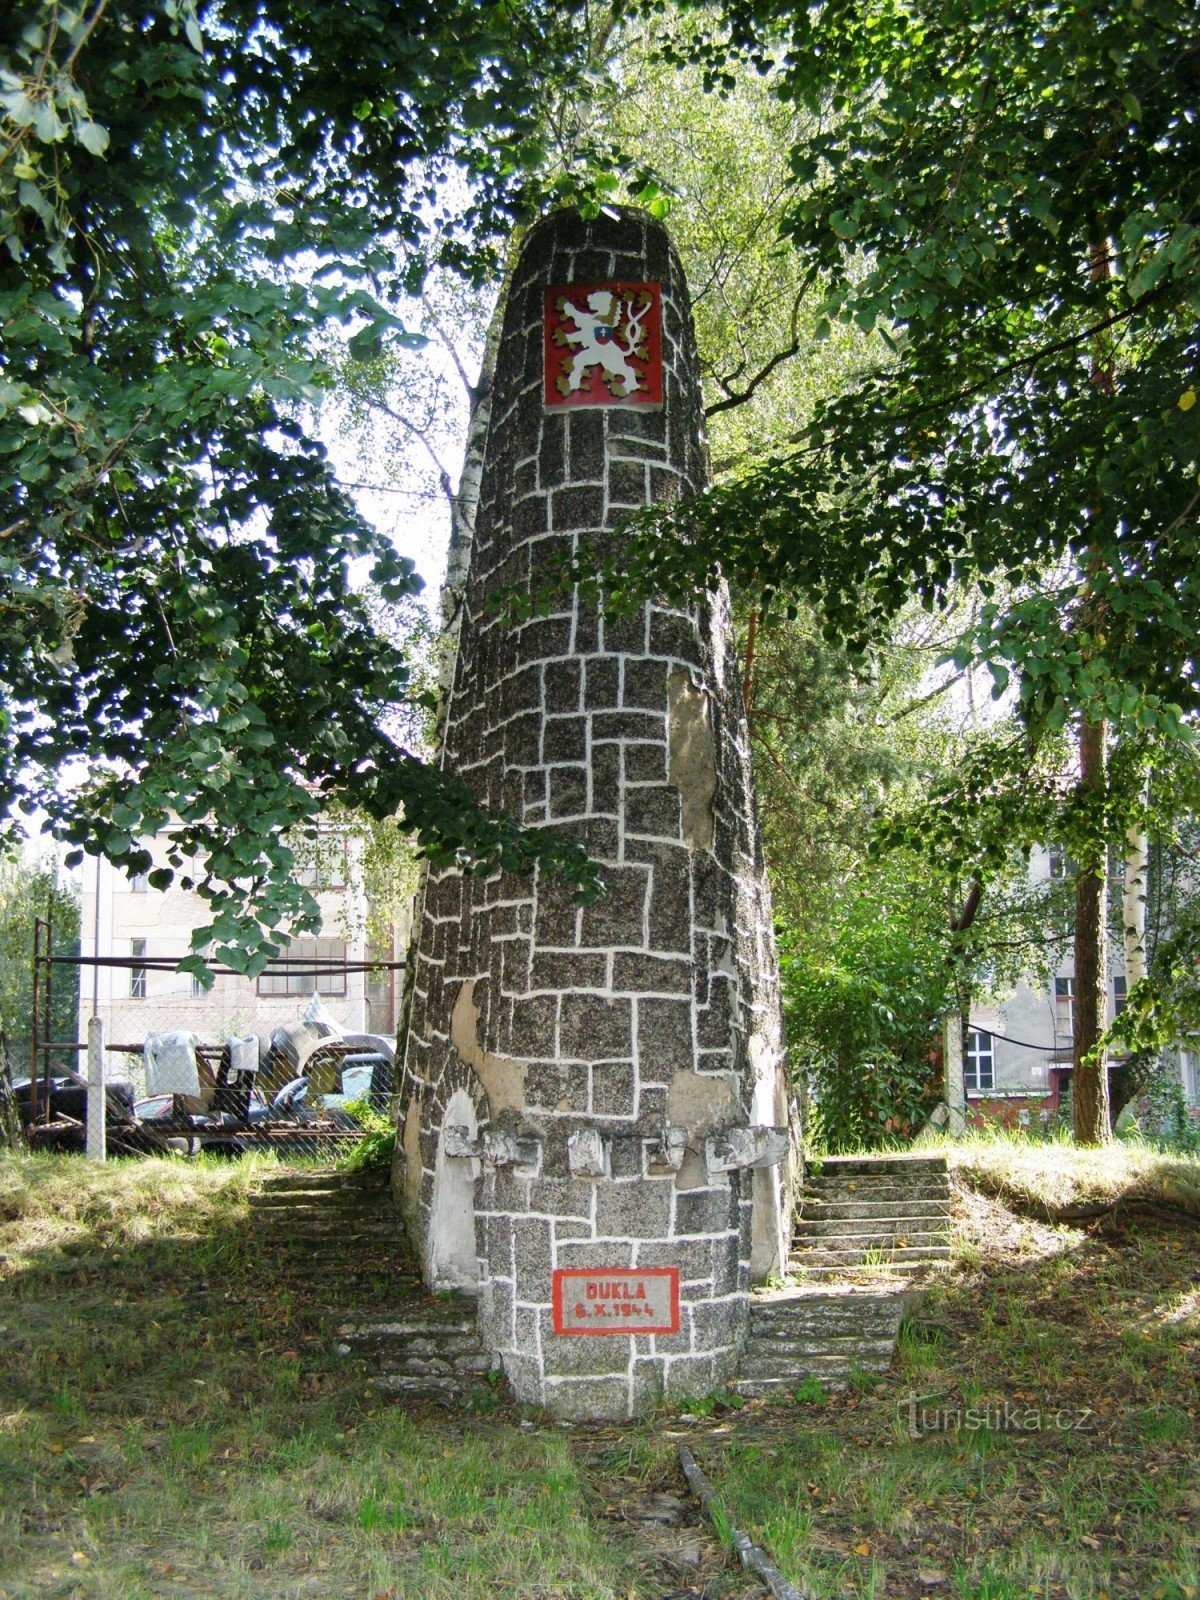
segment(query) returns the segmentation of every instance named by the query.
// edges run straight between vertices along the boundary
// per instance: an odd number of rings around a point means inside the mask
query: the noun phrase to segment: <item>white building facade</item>
[[[294,965],[271,967],[255,980],[221,973],[207,991],[191,974],[159,969],[154,962],[176,962],[192,950],[192,934],[212,918],[205,900],[176,883],[164,891],[151,888],[146,875],[131,876],[104,859],[88,858],[82,868],[80,1007],[80,1039],[86,1039],[88,1018],[99,1015],[107,1046],[142,1045],[147,1034],[181,1030],[193,1034],[198,1042],[217,1044],[234,1035],[266,1034],[295,1021],[314,994],[342,1031],[392,1034],[396,1022],[397,974],[383,967],[374,972],[338,970],[341,963],[394,962],[399,939],[394,933],[384,949],[369,945],[361,841],[348,833],[321,836],[309,866],[299,870],[300,881],[313,890],[322,911],[319,932],[293,939],[282,955]],[[168,838],[142,841],[157,865],[166,865]]]
[[[964,1043],[964,1076],[969,1116],[1022,1125],[1054,1117],[1067,1101],[1073,1061],[1074,972],[1070,947],[1045,982],[1027,978],[1004,998],[972,1004],[970,1030]],[[1126,990],[1122,941],[1109,937],[1107,1021],[1111,1024],[1125,1005]],[[1189,1107],[1200,1113],[1200,1050],[1181,1049],[1177,1054],[1183,1094]],[[1057,848],[1036,848],[1031,855],[1030,876],[1034,883],[1061,878],[1070,867]]]

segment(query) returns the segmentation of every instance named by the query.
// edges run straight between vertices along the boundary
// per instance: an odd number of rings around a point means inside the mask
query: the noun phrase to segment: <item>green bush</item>
[[[364,1128],[364,1136],[339,1163],[343,1170],[355,1172],[386,1171],[391,1169],[395,1145],[396,1131],[389,1115],[374,1108],[366,1098],[346,1102],[343,1109]]]
[[[781,970],[791,1058],[808,1079],[811,1131],[828,1150],[871,1148],[912,1137],[923,1125],[941,1093],[937,1043],[940,1018],[951,1002],[950,968],[946,958],[944,914],[928,895],[916,894],[891,862],[880,866],[860,892],[847,896],[821,945],[802,948],[785,934],[781,937]],[[895,895],[884,896],[889,868],[898,880]]]

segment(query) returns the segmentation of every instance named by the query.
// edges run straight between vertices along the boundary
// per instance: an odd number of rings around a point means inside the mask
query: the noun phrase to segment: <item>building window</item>
[[[1188,1106],[1200,1106],[1200,1071],[1197,1064],[1197,1054],[1191,1051],[1182,1051],[1181,1056],[1181,1077],[1184,1096]]]
[[[1073,1014],[1074,982],[1073,977],[1056,977],[1054,981],[1054,990],[1056,1006],[1061,1014],[1065,1012],[1069,1020]]]
[[[969,1093],[979,1093],[993,1090],[995,1086],[994,1057],[994,1039],[989,1032],[972,1029],[967,1033],[964,1068],[965,1089]]]
[[[147,970],[145,966],[132,965],[130,969],[130,999],[145,999],[147,995]],[[130,954],[135,962],[140,958],[145,958],[147,951],[147,942],[143,937],[130,940]]]
[[[144,872],[132,874],[130,881],[130,888],[132,892],[142,894],[147,893],[149,889],[148,874]]]
[[[316,971],[311,968],[286,968],[277,964],[266,969],[257,981],[257,994],[269,997],[319,995],[335,997],[344,996],[347,991],[345,971]],[[344,962],[346,958],[345,940],[330,938],[303,938],[291,940],[281,959],[291,963],[315,963]]]
[[[312,889],[343,889],[347,883],[347,842],[344,838],[322,834],[314,841],[307,841],[298,849],[306,855],[311,849],[311,856],[296,868],[295,878],[299,885]]]
[[[1119,1016],[1125,1008],[1127,1001],[1127,980],[1124,974],[1114,975],[1113,984],[1114,1006],[1114,1015]]]
[[[1048,847],[1049,875],[1051,879],[1060,880],[1067,876],[1067,858],[1062,846],[1052,845]]]

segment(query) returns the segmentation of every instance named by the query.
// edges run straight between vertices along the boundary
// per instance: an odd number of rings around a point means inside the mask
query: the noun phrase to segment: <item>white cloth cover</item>
[[[278,1028],[272,1036],[273,1045],[282,1056],[295,1075],[300,1075],[307,1060],[322,1042],[322,1036],[304,1022],[298,1022]]]
[[[174,1094],[197,1097],[201,1092],[193,1034],[181,1031],[162,1033],[148,1033],[143,1048],[148,1095]]]
[[[322,1037],[341,1038],[342,1028],[324,1005],[321,997],[315,990],[308,1003],[300,1013],[302,1020]]]
[[[256,1074],[259,1068],[259,1042],[256,1034],[243,1037],[230,1037],[227,1041],[230,1074]]]

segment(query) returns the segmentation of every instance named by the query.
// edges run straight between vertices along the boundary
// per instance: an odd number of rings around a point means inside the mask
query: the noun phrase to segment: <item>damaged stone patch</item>
[[[708,695],[695,685],[686,670],[676,669],[668,677],[669,714],[668,719],[669,782],[679,790],[682,800],[682,830],[684,841],[692,850],[711,850],[714,838],[713,801],[716,788],[716,759]]]
[[[462,1060],[473,1069],[487,1097],[491,1117],[494,1122],[501,1112],[508,1109],[523,1110],[526,1105],[524,1064],[513,1058],[487,1053],[479,1042],[480,1011],[474,1000],[474,980],[466,980],[461,987],[452,1012],[450,1028],[451,1042]]]

